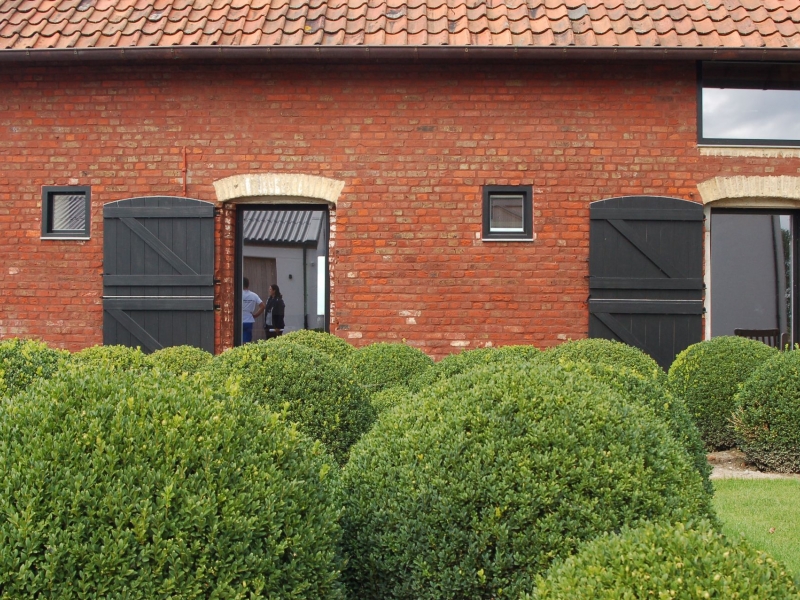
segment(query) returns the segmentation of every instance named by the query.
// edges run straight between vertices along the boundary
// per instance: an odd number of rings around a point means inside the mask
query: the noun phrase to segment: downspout
[[[308,301],[307,294],[307,264],[306,253],[307,249],[304,243],[303,248],[303,292],[304,320],[304,329],[308,329],[308,314],[307,305]]]

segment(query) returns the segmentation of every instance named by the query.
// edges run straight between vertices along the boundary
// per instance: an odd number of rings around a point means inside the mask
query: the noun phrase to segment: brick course
[[[214,180],[250,172],[306,173],[346,181],[332,224],[332,332],[355,344],[404,340],[435,356],[475,346],[530,343],[543,347],[587,335],[588,203],[613,196],[644,194],[699,200],[696,184],[716,176],[799,175],[797,158],[701,156],[696,144],[696,88],[694,63],[659,63],[437,64],[202,64],[181,62],[152,64],[0,66],[0,257],[0,337],[35,337],[71,350],[102,342],[102,204],[145,195],[182,195],[183,146],[188,149],[188,197],[215,202]],[[534,242],[481,242],[481,186],[526,184],[534,186]],[[40,240],[42,185],[92,185],[93,208],[90,241]],[[219,216],[216,235],[218,291],[217,348],[229,347],[233,328],[233,269],[235,209],[229,206]]]

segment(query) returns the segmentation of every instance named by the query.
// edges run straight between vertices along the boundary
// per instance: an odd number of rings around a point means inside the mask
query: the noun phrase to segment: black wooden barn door
[[[654,197],[622,197],[595,202],[590,205],[590,260],[589,337],[618,340],[640,348],[653,357],[663,368],[668,369],[677,353],[702,339],[703,289],[703,209],[700,204],[672,198]]]
[[[176,197],[146,197],[118,201],[104,205],[104,345],[119,344],[132,347],[140,346],[145,353],[176,345],[190,345],[214,352],[214,205],[208,202]]]

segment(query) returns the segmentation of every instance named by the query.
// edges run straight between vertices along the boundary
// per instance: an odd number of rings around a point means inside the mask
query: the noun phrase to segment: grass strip
[[[753,547],[767,552],[775,558],[785,563],[796,579],[800,579],[800,509],[800,480],[796,479],[764,480],[725,479],[714,481],[715,494],[714,505],[722,523],[724,534],[733,537],[744,536]]]

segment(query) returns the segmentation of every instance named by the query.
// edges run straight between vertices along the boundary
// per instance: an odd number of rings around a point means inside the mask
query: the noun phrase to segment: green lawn
[[[733,537],[743,535],[753,547],[767,552],[775,558],[784,562],[796,578],[800,578],[800,479],[766,480],[748,480],[728,479],[714,481],[715,494],[714,504],[726,535]],[[774,527],[774,533],[768,532]]]

